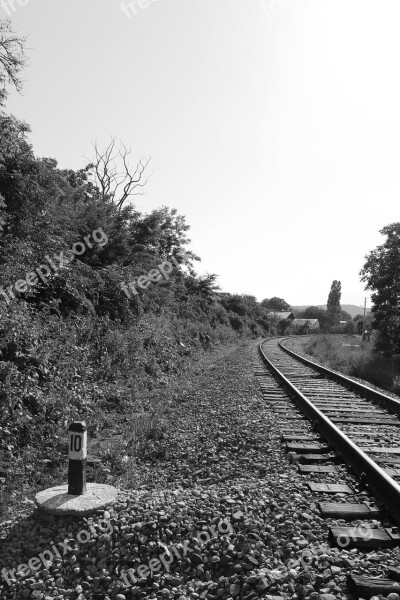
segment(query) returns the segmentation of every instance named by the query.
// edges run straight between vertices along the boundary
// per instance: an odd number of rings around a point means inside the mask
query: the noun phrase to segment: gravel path
[[[191,397],[175,406],[168,418],[166,455],[151,467],[154,475],[153,488],[122,492],[116,504],[88,519],[50,517],[34,513],[21,516],[0,525],[0,569],[4,569],[0,584],[0,598],[73,599],[187,598],[211,600],[215,598],[248,600],[278,596],[289,599],[331,600],[347,597],[346,573],[381,575],[386,565],[398,565],[398,551],[380,551],[365,553],[355,550],[331,549],[327,541],[327,522],[320,518],[315,499],[307,486],[307,479],[299,475],[283,451],[276,417],[264,403],[254,375],[255,343],[247,343],[230,351],[212,354],[201,375],[193,376]],[[8,571],[26,564],[13,574]]]

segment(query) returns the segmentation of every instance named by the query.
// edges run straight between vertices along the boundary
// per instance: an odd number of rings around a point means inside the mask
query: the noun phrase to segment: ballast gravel
[[[91,599],[118,600],[141,599],[252,599],[279,597],[287,599],[331,600],[350,597],[346,585],[346,574],[383,576],[386,566],[399,566],[398,549],[368,552],[343,548],[330,548],[327,527],[343,523],[321,518],[317,505],[320,498],[309,490],[306,477],[299,475],[296,464],[291,464],[280,441],[280,416],[273,413],[262,397],[253,373],[256,360],[255,344],[245,343],[227,353],[214,352],[206,362],[202,373],[191,378],[191,396],[183,403],[177,403],[168,418],[163,457],[150,466],[154,475],[152,489],[121,490],[117,502],[89,518],[53,517],[35,511],[0,524],[0,599]]]

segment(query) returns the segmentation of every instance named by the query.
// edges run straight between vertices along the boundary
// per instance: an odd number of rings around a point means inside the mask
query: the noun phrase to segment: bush
[[[320,362],[333,369],[348,375],[365,380],[383,389],[396,393],[400,391],[399,381],[400,363],[400,357],[396,357],[390,360],[382,355],[373,351],[373,344],[352,335],[340,336],[322,335],[305,341],[303,345],[304,351],[314,358],[316,362]]]

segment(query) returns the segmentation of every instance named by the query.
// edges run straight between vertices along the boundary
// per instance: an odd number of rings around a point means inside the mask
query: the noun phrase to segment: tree
[[[336,326],[340,323],[341,308],[340,304],[341,296],[341,282],[335,279],[332,283],[327,302],[327,308],[328,318],[330,326]]]
[[[345,326],[345,333],[349,335],[354,335],[354,334],[356,330],[356,324],[352,321],[351,320],[347,322]]]
[[[270,320],[267,315],[265,309],[259,304],[254,296],[243,294],[244,295],[223,293],[218,296],[223,307],[228,313],[232,327],[238,330],[242,330],[247,326],[255,335],[264,335],[270,328]],[[241,323],[240,327],[237,323]]]
[[[154,253],[163,258],[168,259],[174,256],[179,259],[179,254],[190,241],[186,234],[190,228],[186,223],[185,218],[177,213],[177,210],[164,206],[142,217],[137,221],[132,229],[132,233],[135,243],[135,249],[138,250],[144,246],[148,252]],[[186,259],[201,260],[196,255],[189,251],[186,251]]]
[[[329,318],[326,310],[322,308],[315,306],[309,306],[303,311],[298,314],[298,318],[309,319],[318,319],[321,329],[321,330],[325,329],[328,325]]]
[[[346,311],[342,309],[341,308],[340,315],[340,320],[343,321],[351,321],[352,319],[351,314]]]
[[[100,189],[103,198],[111,199],[117,206],[120,211],[125,203],[130,197],[137,195],[143,195],[143,189],[148,182],[148,178],[144,175],[151,159],[140,159],[134,168],[129,163],[129,156],[131,152],[121,141],[116,138],[111,138],[110,142],[104,150],[100,150],[96,142],[93,144],[95,156],[93,161],[88,167],[93,169],[95,183]]]
[[[291,327],[291,322],[287,319],[280,319],[277,324],[277,330],[278,328],[279,335],[286,335],[286,334]]]
[[[261,302],[261,306],[271,311],[282,312],[289,311],[291,308],[289,304],[284,300],[280,298],[276,297],[274,297],[270,299],[265,299]]]
[[[358,314],[352,318],[353,322],[357,322],[361,320],[362,321],[364,317],[363,316],[362,314]]]
[[[389,356],[400,353],[400,223],[393,223],[383,228],[380,233],[387,236],[384,244],[378,247],[367,255],[365,264],[360,273],[361,279],[366,285],[366,289],[372,291],[371,297],[373,305],[371,311],[373,318],[373,324],[378,332],[375,349]]]
[[[0,85],[4,88],[0,90],[0,107],[3,103],[7,95],[5,88],[6,83],[13,85],[18,91],[22,91],[22,81],[20,78],[20,73],[26,63],[26,59],[24,53],[24,38],[18,37],[13,31],[10,20],[0,21]]]

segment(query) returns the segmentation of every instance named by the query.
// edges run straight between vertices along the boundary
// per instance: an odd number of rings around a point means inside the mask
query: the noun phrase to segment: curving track
[[[335,467],[324,466],[332,463],[339,456],[359,478],[359,482],[374,496],[379,508],[384,506],[396,523],[400,525],[400,424],[400,402],[307,360],[285,347],[283,338],[273,338],[260,343],[259,350],[262,360],[298,407],[312,423],[328,445],[318,448],[313,437],[296,430],[300,421],[288,420],[287,449],[295,454],[303,453],[309,464],[311,457],[309,453],[316,450],[315,461],[319,464],[303,468],[305,472],[327,472]],[[287,405],[268,383],[264,389],[268,400],[287,417],[291,415]],[[393,529],[394,539],[400,539]]]

